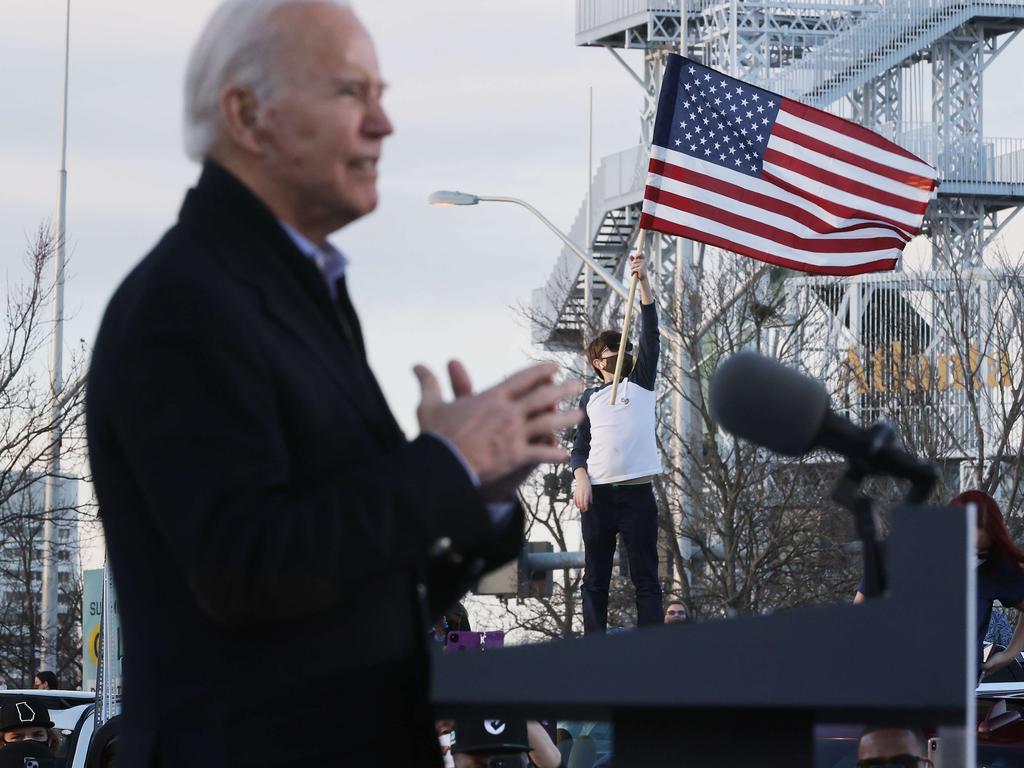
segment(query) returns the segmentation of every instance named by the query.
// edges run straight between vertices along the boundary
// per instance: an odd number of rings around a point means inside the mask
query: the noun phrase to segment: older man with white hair
[[[187,194],[177,222],[130,274],[109,303],[90,369],[87,414],[91,464],[120,604],[124,636],[124,715],[119,765],[144,767],[370,765],[384,749],[390,766],[437,766],[439,753],[427,697],[427,626],[481,572],[515,556],[521,544],[522,512],[512,499],[519,482],[540,462],[566,460],[555,436],[579,418],[556,407],[575,387],[554,382],[554,366],[531,366],[476,395],[461,364],[448,365],[455,400],[445,401],[433,373],[419,365],[421,434],[409,442],[398,428],[367,363],[359,322],[348,294],[345,257],[326,240],[329,234],[375,209],[377,162],[392,127],[380,101],[384,89],[371,37],[344,3],[316,0],[229,0],[215,11],[193,52],[187,73],[186,128],[188,153],[204,165],[198,184]]]

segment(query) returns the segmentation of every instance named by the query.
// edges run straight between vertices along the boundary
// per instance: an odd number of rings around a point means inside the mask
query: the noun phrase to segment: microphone
[[[802,456],[816,448],[822,448],[844,456],[867,473],[889,475],[931,487],[938,477],[934,466],[913,456],[897,444],[895,432],[888,424],[880,423],[867,429],[832,411],[828,393],[823,383],[784,366],[775,360],[750,352],[742,352],[732,356],[719,365],[710,383],[711,415],[718,424],[735,436],[783,455],[794,457]]]

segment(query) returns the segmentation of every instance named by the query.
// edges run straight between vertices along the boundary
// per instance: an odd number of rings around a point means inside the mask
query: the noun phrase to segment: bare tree
[[[44,524],[49,513],[59,529],[73,527],[89,512],[87,505],[78,503],[77,493],[60,492],[74,488],[85,462],[84,407],[84,356],[80,351],[64,366],[66,386],[59,392],[52,391],[47,368],[47,353],[53,330],[51,303],[55,286],[50,278],[57,246],[51,229],[40,227],[28,246],[22,274],[5,279],[3,334],[0,338],[0,530],[4,534],[0,554],[0,663],[6,675],[30,683],[35,670],[40,634],[39,596]],[[58,632],[58,663],[66,684],[80,681],[80,648],[76,640],[80,609],[80,588],[76,599],[75,586],[81,576],[65,568],[57,591],[62,624]],[[49,457],[56,440],[60,441],[64,471],[53,479],[58,489],[50,512],[43,506],[44,485],[51,479]],[[76,536],[70,535],[61,540],[61,556],[77,563]]]
[[[785,301],[785,270],[767,271],[755,262],[729,254],[709,254],[667,313],[682,347],[666,361],[665,383],[689,419],[671,420],[666,409],[661,427],[666,470],[657,483],[664,513],[662,517],[663,543],[667,556],[666,585],[669,592],[686,600],[695,616],[718,616],[760,612],[780,607],[846,599],[856,580],[856,565],[850,550],[851,529],[846,514],[828,499],[840,467],[819,457],[806,461],[787,460],[719,432],[710,410],[708,383],[722,359],[751,347],[797,369],[807,370],[808,350],[803,326],[806,318]]]
[[[6,523],[19,507],[7,503],[33,486],[44,482],[47,476],[47,458],[53,446],[54,434],[61,434],[62,450],[71,465],[84,457],[84,368],[81,354],[67,365],[65,379],[69,384],[62,392],[52,393],[46,370],[46,351],[52,330],[50,311],[53,287],[48,278],[55,254],[55,238],[48,228],[40,227],[28,249],[25,261],[25,279],[6,281],[4,324],[5,333],[0,343],[0,524]],[[42,509],[34,509],[32,514],[41,515]],[[62,513],[69,513],[75,510],[56,510]]]

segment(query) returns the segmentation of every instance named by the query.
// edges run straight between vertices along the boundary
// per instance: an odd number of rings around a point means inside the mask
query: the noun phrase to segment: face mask
[[[621,375],[621,379],[627,377],[632,371],[634,364],[634,358],[630,353],[624,353]],[[618,354],[604,358],[605,364],[605,371],[614,375]]]

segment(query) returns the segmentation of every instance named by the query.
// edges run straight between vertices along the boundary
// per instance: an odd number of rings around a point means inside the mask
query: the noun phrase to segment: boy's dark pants
[[[585,572],[583,580],[583,602],[584,634],[604,633],[607,625],[608,594],[617,534],[621,532],[624,540],[631,578],[636,592],[637,622],[640,626],[663,623],[662,596],[658,576],[657,534],[658,529],[657,510],[652,483],[638,485],[594,485],[590,508],[581,514],[585,554]]]

